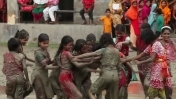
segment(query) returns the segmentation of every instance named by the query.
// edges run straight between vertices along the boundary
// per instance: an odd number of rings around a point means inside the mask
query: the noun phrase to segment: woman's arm
[[[96,51],[95,52],[87,53],[80,55],[74,57],[78,58],[84,58],[91,57],[98,56],[102,54],[102,49],[100,49]]]
[[[26,60],[24,59],[22,59],[22,63],[24,71],[24,75],[25,75],[27,81],[29,81],[28,70],[27,72]]]

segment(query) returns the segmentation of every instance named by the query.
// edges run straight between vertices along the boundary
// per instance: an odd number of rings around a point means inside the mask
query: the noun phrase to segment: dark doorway
[[[59,6],[60,10],[74,10],[74,0],[60,0],[59,2]],[[66,22],[70,21],[68,22],[73,22],[73,19],[74,13],[61,13],[60,15],[60,19],[59,17],[60,21],[68,21]]]

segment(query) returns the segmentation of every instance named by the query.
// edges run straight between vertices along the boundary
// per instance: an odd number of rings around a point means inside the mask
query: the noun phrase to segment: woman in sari
[[[34,0],[34,8],[32,12],[34,19],[35,22],[38,22],[42,19],[43,15],[43,10],[45,9],[46,5],[48,2],[48,0]]]
[[[138,15],[138,9],[137,0],[131,0],[131,6],[126,13],[126,17],[130,20],[130,39],[132,43],[132,46],[135,47],[136,47],[136,40],[137,36],[141,35],[140,34],[139,24]]]
[[[115,27],[118,25],[116,24],[121,24],[121,20],[123,16],[123,14],[122,10],[123,12],[122,7],[121,0],[111,0],[109,4],[109,8],[111,11],[112,16],[113,20],[112,31],[112,37],[115,37]],[[113,6],[117,4],[119,4],[119,9],[115,9]]]
[[[31,12],[33,9],[32,0],[18,0],[18,2],[20,5],[20,10],[27,12]]]
[[[144,5],[142,9],[142,18],[143,22],[147,22],[148,21],[148,17],[150,13],[151,8],[150,7],[151,4],[150,0],[144,0]]]
[[[171,11],[169,7],[169,5],[167,1],[168,0],[161,0],[160,5],[159,3],[159,8],[162,10],[164,18],[164,25],[167,25],[171,18]]]
[[[148,17],[148,22],[151,26],[154,21],[155,21],[156,17],[155,9],[157,8],[157,4],[155,3],[153,3],[151,9],[150,13]]]
[[[7,1],[5,0],[0,0],[0,22],[7,22]]]

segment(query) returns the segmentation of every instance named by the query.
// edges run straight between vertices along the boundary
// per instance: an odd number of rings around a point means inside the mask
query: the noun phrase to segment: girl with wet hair
[[[36,95],[36,99],[52,99],[54,96],[53,91],[52,89],[50,80],[48,76],[48,69],[56,69],[59,67],[57,66],[47,66],[51,64],[52,64],[51,57],[50,59],[50,54],[49,54],[47,49],[49,45],[49,36],[47,34],[43,33],[41,33],[38,37],[38,47],[40,47],[36,50],[35,50],[34,54],[35,60],[35,66],[31,75],[32,82],[35,90]]]
[[[118,49],[115,48],[115,45],[112,38],[111,39],[111,35],[107,34],[103,34],[100,39],[100,43],[103,48],[100,49],[94,52],[82,54],[75,57],[82,59],[80,58],[94,57],[102,55],[101,56],[100,63],[102,67],[101,67],[103,72],[101,74],[99,78],[91,85],[90,89],[91,93],[95,95],[97,94],[101,94],[102,91],[105,90],[107,91],[105,98],[106,99],[114,99],[118,98],[118,71],[120,64],[120,58]]]
[[[165,86],[171,86],[170,79],[170,75],[168,71],[167,59],[165,51],[165,49],[162,45],[157,39],[155,35],[151,29],[146,29],[142,31],[141,36],[142,40],[147,44],[149,44],[149,46],[140,54],[135,57],[127,59],[128,60],[123,60],[122,64],[124,62],[134,61],[137,65],[148,63],[152,62],[151,71],[150,82],[148,90],[148,93],[149,99],[155,99],[155,97],[158,97],[162,99],[166,99],[165,90]],[[144,56],[147,54],[150,54],[150,57],[148,59],[140,61],[137,60]]]
[[[19,48],[20,53],[21,53],[25,56],[26,60],[27,60],[34,63],[35,61],[34,60],[27,57],[23,50],[23,45],[24,47],[27,43],[29,38],[29,34],[26,30],[22,29],[23,30],[18,30],[15,35],[14,37],[20,40],[21,44],[20,42],[21,46],[20,44],[20,50]]]
[[[83,96],[82,95],[78,88],[76,87],[73,80],[74,78],[72,68],[73,70],[73,66],[77,66],[75,67],[79,68],[90,65],[92,62],[93,61],[85,62],[76,62],[77,59],[72,54],[73,46],[73,42],[74,42],[72,37],[68,36],[64,36],[61,41],[61,43],[55,56],[55,61],[56,61],[58,66],[60,66],[59,83],[60,83],[64,93],[65,93],[68,99],[82,99]]]

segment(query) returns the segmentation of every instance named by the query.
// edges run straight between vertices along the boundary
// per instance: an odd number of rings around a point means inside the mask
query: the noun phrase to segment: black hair
[[[106,14],[108,12],[111,12],[109,8],[107,8],[106,10]]]
[[[100,43],[95,43],[93,46],[92,50],[93,52],[98,50],[102,48],[101,47]]]
[[[10,38],[8,42],[8,50],[11,51],[17,51],[20,45],[20,40],[16,38]]]
[[[92,33],[91,33],[87,35],[86,40],[87,41],[91,41],[96,42],[96,36]]]
[[[169,30],[170,34],[172,30],[170,29],[172,28],[167,28],[170,26],[166,27],[163,27],[161,31],[162,34],[165,30]]]
[[[126,32],[126,27],[122,24],[118,24],[115,29],[117,32],[119,30],[123,32]]]
[[[139,0],[139,4],[142,2],[144,2],[144,0]]]
[[[150,29],[151,28],[150,24],[146,23],[144,23],[141,25],[141,29],[144,29],[149,28]]]
[[[67,35],[65,36],[61,39],[61,41],[60,45],[56,53],[55,58],[60,54],[66,44],[67,45],[69,43],[74,41],[72,37]]]
[[[145,43],[146,44],[151,44],[155,39],[156,41],[156,37],[154,33],[150,28],[148,28],[144,29],[141,33],[141,38]]]
[[[25,38],[29,37],[29,33],[25,30],[23,29],[21,30],[17,30],[17,31],[14,37],[20,39],[27,39]]]
[[[76,42],[73,50],[77,52],[79,52],[84,45],[86,45],[86,41],[83,39],[78,39]]]
[[[163,14],[162,10],[159,8],[157,8],[156,11],[157,14],[159,15]]]
[[[45,33],[41,33],[38,37],[38,47],[39,45],[40,42],[49,41],[49,36]]]
[[[161,0],[161,3],[165,2],[166,4],[167,2],[167,0]]]
[[[110,34],[104,33],[105,34],[101,34],[103,35],[101,36],[99,41],[100,41],[101,46],[104,47],[108,46],[110,44],[115,45],[114,41],[112,40],[114,39],[112,39]]]

